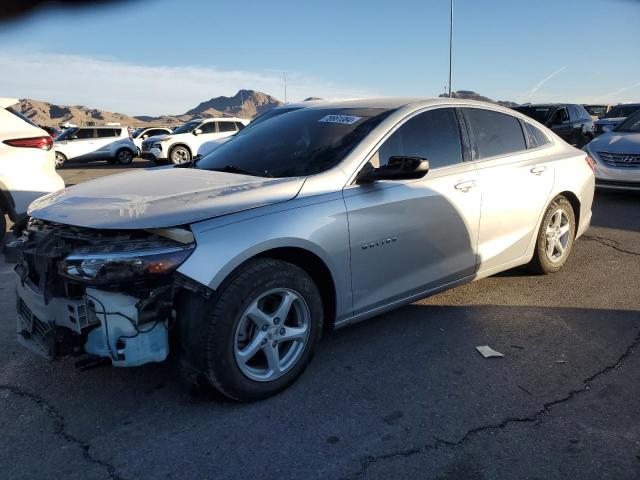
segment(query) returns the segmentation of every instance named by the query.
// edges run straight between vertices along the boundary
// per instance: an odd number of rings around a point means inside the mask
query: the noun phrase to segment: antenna
[[[448,88],[449,98],[453,97],[452,96],[452,63],[453,41],[453,29],[454,7],[454,0],[450,0],[450,28],[449,63],[449,79]]]
[[[284,84],[284,102],[285,104],[288,103],[287,100],[287,83],[286,72],[283,72]]]

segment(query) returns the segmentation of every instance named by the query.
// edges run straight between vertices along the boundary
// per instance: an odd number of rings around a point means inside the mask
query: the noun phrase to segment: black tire
[[[60,152],[55,151],[55,167],[56,169],[63,168],[65,164],[67,161],[67,157],[63,154]]]
[[[566,263],[571,253],[575,238],[576,230],[575,216],[573,208],[570,202],[563,196],[557,196],[550,204],[544,214],[537,237],[535,249],[533,257],[528,266],[531,271],[536,274],[548,274],[558,272]],[[563,211],[566,215],[566,219],[568,226],[566,241],[563,252],[561,256],[556,247],[551,247],[552,251],[552,257],[558,255],[558,259],[552,260],[548,253],[549,242],[555,237],[548,237],[547,230],[555,228],[549,225],[557,211]],[[564,243],[564,235],[556,240]]]
[[[169,152],[168,159],[171,163],[176,164],[181,164],[190,162],[192,158],[191,152],[189,148],[183,145],[177,145],[172,147]],[[177,153],[180,152],[180,155]]]
[[[116,157],[115,157],[118,163],[124,165],[128,165],[132,163],[133,161],[134,155],[132,151],[126,148],[120,148],[116,153]]]
[[[217,390],[229,398],[239,401],[253,401],[271,396],[285,389],[299,377],[311,360],[321,336],[323,320],[323,308],[321,296],[315,283],[305,271],[290,263],[268,258],[258,258],[247,262],[230,275],[212,298],[207,300],[195,294],[189,294],[183,298],[183,307],[179,311],[183,364],[193,371],[198,372]],[[270,381],[257,381],[244,374],[236,361],[237,331],[246,309],[260,296],[279,288],[295,291],[306,303],[309,312],[308,337],[297,360],[280,376]]]

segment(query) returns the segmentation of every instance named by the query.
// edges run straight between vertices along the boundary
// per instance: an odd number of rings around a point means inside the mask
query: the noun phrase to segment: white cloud
[[[31,98],[66,105],[82,105],[130,115],[180,114],[194,107],[201,102],[220,95],[232,96],[241,88],[263,91],[282,100],[284,95],[282,72],[241,70],[224,70],[200,66],[163,66],[137,65],[114,59],[99,59],[83,56],[40,53],[23,54],[17,52],[0,54],[0,95],[19,98]],[[371,90],[351,88],[289,71],[287,77],[287,96],[289,101],[299,101],[310,96],[317,96],[325,98],[348,98],[370,96],[374,94]]]

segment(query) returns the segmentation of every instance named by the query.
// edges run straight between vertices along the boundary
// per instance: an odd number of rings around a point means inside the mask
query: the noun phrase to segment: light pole
[[[454,0],[450,0],[450,28],[449,63],[449,79],[448,86],[449,98],[452,98],[452,63],[453,41],[453,26],[454,4]]]
[[[287,101],[287,85],[286,72],[283,72],[284,84],[284,102],[286,105]]]

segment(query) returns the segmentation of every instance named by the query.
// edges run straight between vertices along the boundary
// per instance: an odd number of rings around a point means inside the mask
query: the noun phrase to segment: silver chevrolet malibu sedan
[[[235,400],[254,400],[273,395],[291,384],[309,363],[325,328],[339,328],[404,305],[446,289],[524,264],[538,274],[555,273],[566,263],[576,239],[589,227],[594,188],[594,164],[590,158],[535,121],[512,110],[485,103],[440,99],[378,99],[325,103],[279,115],[234,138],[195,162],[106,177],[59,191],[31,204],[30,221],[16,244],[17,338],[22,345],[50,359],[79,354],[79,365],[133,366],[166,360],[170,349],[177,354],[189,378],[203,380]]]

